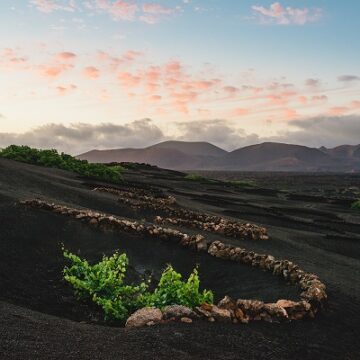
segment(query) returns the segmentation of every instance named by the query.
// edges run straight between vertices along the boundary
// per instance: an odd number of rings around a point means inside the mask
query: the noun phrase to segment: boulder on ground
[[[162,321],[162,313],[159,309],[155,308],[146,307],[138,310],[129,317],[126,322],[126,327],[141,327],[146,325],[149,324],[153,325]]]

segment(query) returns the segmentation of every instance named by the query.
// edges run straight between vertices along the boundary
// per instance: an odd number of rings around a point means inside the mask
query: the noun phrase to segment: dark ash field
[[[203,212],[229,217],[266,226],[271,238],[267,241],[243,241],[226,238],[227,243],[239,244],[245,248],[294,261],[307,271],[316,273],[326,285],[329,301],[327,309],[313,320],[277,324],[254,322],[247,325],[213,324],[202,321],[186,324],[177,323],[133,330],[105,325],[96,310],[75,300],[71,289],[62,279],[63,260],[60,243],[94,262],[104,254],[110,254],[117,249],[127,252],[135,274],[148,270],[158,274],[168,262],[183,273],[189,273],[195,264],[199,264],[203,287],[213,288],[218,301],[226,294],[236,297],[275,301],[280,298],[297,298],[298,290],[270,274],[246,266],[223,261],[195,253],[175,245],[123,233],[105,233],[70,219],[19,205],[19,200],[37,198],[79,208],[83,207],[133,219],[147,219],[155,215],[149,211],[135,211],[117,202],[111,194],[90,191],[100,183],[77,177],[72,173],[0,159],[0,359],[277,359],[358,359],[360,352],[360,214],[350,209],[350,205],[360,194],[360,175],[352,174],[220,173],[206,174],[214,178],[242,181],[234,184],[217,181],[204,183],[187,181],[182,173],[143,166],[126,172],[124,178],[132,186],[157,189],[175,197],[182,206]],[[207,238],[218,239],[218,235],[206,233]]]

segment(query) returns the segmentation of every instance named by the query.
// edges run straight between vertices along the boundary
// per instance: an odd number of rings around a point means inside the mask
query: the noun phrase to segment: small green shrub
[[[102,308],[105,314],[105,319],[113,319],[122,320],[126,318],[129,312],[131,312],[142,306],[145,302],[145,295],[148,285],[144,282],[137,286],[125,285],[124,280],[128,264],[128,259],[126,254],[122,254],[116,253],[109,257],[104,256],[100,262],[94,265],[90,265],[86,260],[83,260],[77,256],[64,250],[64,257],[70,261],[71,265],[64,268],[64,279],[71,284],[75,291],[77,298],[85,300],[91,300]]]
[[[67,154],[63,153],[59,154],[56,150],[40,150],[26,146],[11,145],[6,148],[0,150],[0,157],[1,157],[31,164],[67,170],[75,172],[83,176],[116,183],[121,182],[121,174],[124,169],[120,166],[108,166],[104,164],[95,164],[89,163],[85,160],[79,160]]]
[[[129,314],[140,308],[147,306],[154,306],[160,308],[175,304],[187,306],[193,308],[204,303],[213,303],[213,292],[205,290],[203,292],[199,292],[200,282],[197,269],[194,269],[186,282],[181,280],[182,276],[173,269],[170,265],[165,269],[155,290],[151,293],[148,289],[150,280],[141,282],[139,285],[128,285],[124,284],[124,280],[129,261],[126,254],[122,254],[116,253],[109,257],[104,256],[98,264],[90,265],[88,262],[69,252],[64,249],[64,256],[71,264],[64,268],[64,279],[71,284],[74,289],[77,298],[94,302],[102,308],[105,314],[105,319],[120,320],[125,320]]]
[[[175,304],[186,306],[190,308],[194,308],[204,303],[208,303],[212,304],[214,299],[212,291],[206,290],[200,291],[200,281],[197,268],[195,268],[188,278],[186,282],[182,281],[182,275],[176,272],[170,264],[162,274],[161,278],[156,289],[152,294],[147,294],[147,306],[154,306],[161,309],[166,306]]]
[[[360,199],[352,203],[351,208],[355,210],[359,210],[360,212]]]

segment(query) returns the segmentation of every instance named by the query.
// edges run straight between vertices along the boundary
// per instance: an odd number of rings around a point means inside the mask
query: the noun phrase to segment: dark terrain
[[[312,148],[305,146],[271,142],[267,142],[244,147],[228,152],[210,143],[201,142],[166,141],[146,148],[131,149],[93,150],[82,154],[77,158],[95,162],[105,163],[116,162],[135,162],[152,164],[164,168],[183,170],[221,170],[226,171],[230,170],[243,171],[290,171],[313,172],[360,172],[360,145],[344,145],[329,149],[324,147],[318,148]]]
[[[198,263],[203,286],[214,290],[217,301],[226,294],[238,298],[254,298],[267,301],[275,301],[280,298],[296,298],[298,290],[268,273],[243,265],[224,261],[190,251],[173,244],[119,232],[104,233],[85,224],[55,214],[20,206],[17,201],[29,198],[38,198],[78,208],[85,207],[133,219],[152,219],[155,215],[148,211],[135,211],[120,203],[110,194],[91,191],[99,182],[81,178],[72,173],[0,159],[0,359],[358,359],[360,355],[360,214],[350,209],[350,203],[359,197],[360,175],[353,174],[233,173],[211,173],[211,177],[246,181],[251,183],[236,186],[222,180],[205,183],[186,181],[182,173],[145,166],[126,171],[124,177],[126,183],[118,187],[135,186],[154,189],[175,196],[180,205],[196,210],[261,224],[268,228],[270,237],[269,241],[250,241],[231,239],[208,233],[206,237],[240,245],[246,248],[296,262],[305,270],[317,274],[326,285],[329,298],[328,308],[315,319],[281,324],[254,322],[247,325],[220,324],[197,321],[190,325],[177,323],[131,330],[103,324],[98,310],[76,301],[69,286],[62,281],[63,258],[60,247],[62,242],[72,251],[94,261],[118,249],[128,254],[133,274],[152,271],[156,277],[168,262],[186,275]]]

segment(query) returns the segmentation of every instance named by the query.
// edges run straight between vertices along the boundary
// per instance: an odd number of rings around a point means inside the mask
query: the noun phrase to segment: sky
[[[265,141],[279,141],[317,147],[360,143],[360,20],[360,2],[356,0],[280,0],[131,0],[1,0],[0,8],[0,147],[15,143],[47,148],[54,147],[74,154],[94,148],[144,147],[168,139],[211,142],[228,150]]]

